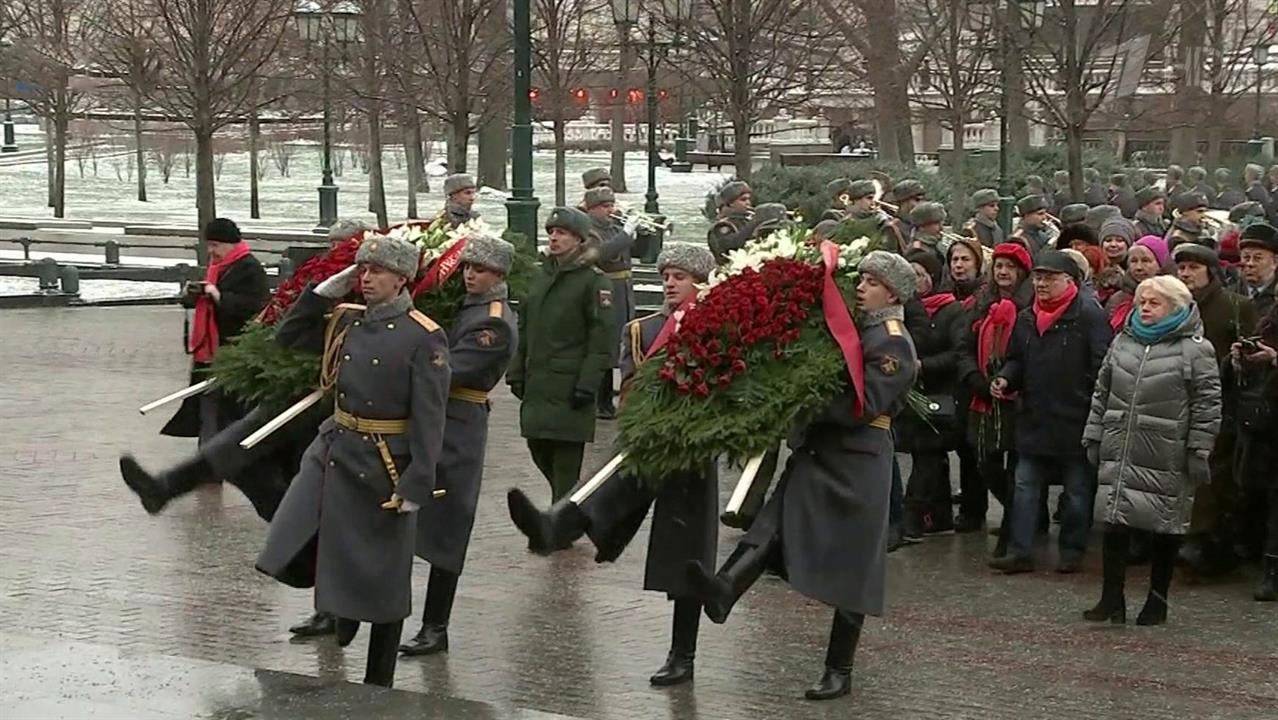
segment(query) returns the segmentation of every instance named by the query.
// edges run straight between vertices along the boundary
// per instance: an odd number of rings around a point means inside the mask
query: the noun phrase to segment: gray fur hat
[[[789,220],[788,212],[786,206],[780,203],[765,203],[755,208],[751,233],[752,237],[759,238],[772,231],[786,224]]]
[[[1176,164],[1172,164],[1167,167],[1166,174],[1166,179],[1168,183],[1177,182],[1184,178],[1184,168]]]
[[[576,235],[583,241],[591,234],[591,221],[589,216],[584,212],[576,208],[566,207],[555,207],[548,217],[545,226],[547,232],[556,227],[561,228]]]
[[[974,209],[999,202],[999,194],[996,189],[988,188],[978,190],[971,195],[971,205]]]
[[[447,197],[457,192],[468,189],[473,189],[477,187],[473,176],[465,173],[460,173],[447,176],[444,182],[444,192]]]
[[[1068,170],[1058,170],[1053,173],[1054,183],[1058,185],[1068,185],[1070,178]]]
[[[1244,168],[1243,172],[1244,178],[1247,182],[1253,182],[1258,180],[1264,176],[1265,171],[1264,167],[1256,163],[1248,163]]]
[[[1027,186],[1032,189],[1036,189],[1040,192],[1045,187],[1043,178],[1041,176],[1034,174],[1026,175],[1024,180]]]
[[[1227,184],[1231,182],[1232,178],[1232,174],[1228,168],[1221,167],[1216,169],[1213,174],[1215,180],[1217,184]]]
[[[586,170],[582,175],[582,181],[584,188],[590,189],[602,183],[606,183],[611,186],[611,176],[610,172],[607,168],[597,167]]]
[[[715,267],[715,261],[713,256],[706,247],[687,243],[669,243],[662,249],[657,259],[657,269],[659,273],[670,267],[679,268],[689,273],[699,280],[704,282]]]
[[[1089,208],[1086,203],[1071,203],[1062,207],[1059,218],[1062,224],[1082,223],[1086,221]]]
[[[838,220],[830,219],[819,221],[813,228],[813,234],[818,234],[827,239],[832,239],[841,224]]]
[[[1095,231],[1099,232],[1100,228],[1109,218],[1121,216],[1121,209],[1116,206],[1107,204],[1093,207],[1087,211],[1085,222]]]
[[[752,192],[750,186],[743,181],[738,180],[734,180],[723,185],[719,192],[718,198],[721,205],[727,205],[733,202],[745,194]]]
[[[508,274],[512,266],[515,252],[514,247],[511,243],[496,237],[485,235],[475,235],[468,238],[460,256],[460,262],[473,264]]]
[[[827,193],[833,198],[837,198],[841,194],[847,191],[851,184],[851,180],[840,177],[830,181],[826,186]]]
[[[605,203],[616,203],[615,191],[609,186],[600,186],[589,189],[584,193],[583,204],[586,210],[590,210],[596,206]]]
[[[1191,166],[1186,173],[1186,180],[1191,184],[1198,184],[1207,178],[1207,170],[1200,166]]]
[[[372,229],[372,227],[363,221],[350,219],[339,219],[329,229],[327,235],[327,239],[331,242],[347,240],[361,233]]]
[[[1178,194],[1172,201],[1174,209],[1182,213],[1198,209],[1206,209],[1209,205],[1206,197],[1203,193],[1195,191]]]
[[[892,194],[894,200],[897,204],[911,200],[920,200],[924,199],[926,192],[922,183],[913,179],[904,179],[893,185]]]
[[[1019,214],[1023,216],[1041,210],[1046,210],[1049,206],[1045,197],[1041,195],[1028,195],[1018,200],[1017,207]]]
[[[873,181],[868,179],[862,179],[851,182],[847,189],[848,198],[853,201],[872,196],[878,191]]]
[[[886,285],[902,303],[915,294],[917,286],[917,277],[909,262],[899,254],[881,250],[876,250],[867,254],[862,260],[858,268],[859,272],[871,274]]]
[[[1156,186],[1151,185],[1141,189],[1136,193],[1135,198],[1138,207],[1142,208],[1150,203],[1160,199],[1166,199],[1166,195],[1164,191]]]
[[[1125,187],[1127,184],[1127,175],[1124,173],[1113,173],[1110,177],[1110,184],[1116,187]]]
[[[946,211],[942,204],[934,202],[924,201],[915,206],[910,212],[910,223],[917,227],[935,223],[944,223],[946,219]]]
[[[1089,183],[1099,180],[1101,173],[1093,167],[1087,167],[1083,169],[1084,180]]]
[[[357,264],[374,264],[397,273],[411,280],[415,278],[419,269],[420,251],[416,245],[406,240],[382,236],[371,236],[360,243],[355,260]]]
[[[1172,253],[1174,263],[1191,262],[1202,264],[1213,270],[1219,268],[1219,256],[1216,251],[1208,247],[1192,242],[1182,242],[1177,244]]]

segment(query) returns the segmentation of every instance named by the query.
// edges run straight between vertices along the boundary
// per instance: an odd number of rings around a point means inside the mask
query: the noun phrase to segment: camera
[[[192,296],[205,294],[205,281],[187,281],[185,288],[185,293]]]
[[[1260,351],[1260,348],[1258,342],[1261,339],[1258,337],[1240,338],[1241,353],[1250,355]]]

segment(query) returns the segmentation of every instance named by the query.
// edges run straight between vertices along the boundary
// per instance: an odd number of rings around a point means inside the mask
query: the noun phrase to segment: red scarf
[[[1010,299],[1002,299],[992,304],[984,317],[976,324],[978,368],[983,375],[987,373],[992,359],[1004,357],[1012,335],[1018,313],[1015,303]],[[990,412],[990,403],[978,395],[974,395],[969,406],[972,410],[982,414]]]
[[[929,318],[934,317],[937,312],[942,308],[951,303],[956,302],[956,297],[951,293],[936,293],[922,298],[922,303]]]
[[[1078,286],[1072,283],[1066,292],[1054,300],[1044,302],[1036,298],[1033,305],[1033,310],[1036,317],[1036,326],[1039,336],[1044,335],[1050,327],[1057,322],[1078,294]]]
[[[212,361],[220,340],[216,320],[216,305],[209,294],[201,294],[196,300],[193,327],[189,340],[189,350],[195,362],[206,364]],[[233,263],[250,254],[250,248],[244,241],[236,244],[221,261],[210,261],[206,271],[205,284],[216,285],[222,272]]]
[[[1132,297],[1127,297],[1119,302],[1110,318],[1111,329],[1117,334],[1125,326],[1134,307]]]

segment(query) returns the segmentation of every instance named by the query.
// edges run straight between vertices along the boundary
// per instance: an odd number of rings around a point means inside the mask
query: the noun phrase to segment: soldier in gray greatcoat
[[[450,379],[449,358],[446,335],[434,321],[414,309],[406,284],[418,273],[419,251],[411,242],[375,237],[360,244],[355,265],[308,289],[296,302],[277,328],[277,340],[298,347],[324,347],[320,387],[334,391],[333,416],[322,423],[272,521],[266,544],[256,562],[258,569],[293,587],[315,587],[315,609],[336,615],[339,645],[350,644],[361,621],[372,624],[365,683],[392,686],[402,620],[411,613],[411,576],[417,509],[433,500]],[[367,306],[339,304],[325,323],[332,300],[346,296],[358,274]]]
[[[473,209],[477,194],[477,186],[473,176],[463,173],[448,175],[444,182],[444,192],[447,199],[445,207],[441,212],[439,216],[446,216],[451,227],[455,228],[471,220],[480,218],[480,214]]]
[[[510,243],[493,237],[475,236],[468,239],[460,257],[467,291],[461,311],[447,329],[451,370],[451,385],[447,403],[442,454],[436,470],[436,486],[447,494],[422,508],[418,516],[416,554],[431,565],[423,612],[423,625],[415,637],[399,649],[408,657],[448,651],[448,625],[474,522],[483,472],[490,406],[488,395],[504,375],[517,342],[516,318],[509,305],[506,278],[513,264],[514,248]]]
[[[912,341],[904,326],[902,301],[914,295],[916,276],[904,257],[884,251],[869,252],[860,265],[861,280],[857,289],[858,325],[863,350],[864,378],[863,409],[856,411],[858,400],[851,386],[804,427],[796,428],[788,444],[794,449],[779,485],[750,530],[715,575],[702,562],[688,565],[689,578],[704,602],[706,615],[714,622],[723,624],[736,601],[759,577],[770,563],[801,594],[836,608],[822,677],[805,695],[812,700],[830,699],[849,693],[851,664],[865,614],[881,615],[884,609],[886,562],[893,452],[892,419],[903,407],[919,366]]]
[[[637,221],[631,218],[623,222],[615,219],[616,200],[614,192],[610,187],[600,186],[585,192],[582,207],[590,217],[592,231],[599,239],[599,259],[595,266],[606,275],[612,286],[612,340],[610,344],[609,369],[605,373],[596,397],[597,415],[600,419],[614,419],[616,412],[614,401],[614,368],[618,366],[621,331],[633,317],[635,304],[632,277],[632,250],[636,237]]]
[[[718,488],[715,462],[711,457],[699,470],[665,478],[657,494],[640,478],[625,474],[612,477],[578,505],[567,498],[540,512],[518,488],[508,492],[508,505],[515,524],[529,537],[529,546],[544,555],[566,546],[585,533],[597,548],[596,562],[611,562],[618,558],[633,538],[651,507],[653,515],[644,576],[644,590],[663,592],[674,602],[672,644],[666,663],[649,680],[655,686],[669,686],[692,680],[701,606],[688,582],[685,567],[690,560],[712,565],[716,557]],[[640,364],[657,354],[679,323],[686,304],[695,299],[698,283],[704,283],[714,268],[714,259],[705,248],[684,244],[666,245],[656,264],[663,277],[665,301],[662,311],[630,322],[623,335],[621,363],[624,389]]]
[[[743,181],[731,181],[722,186],[718,194],[719,213],[707,234],[707,244],[718,263],[725,262],[728,253],[743,247],[751,236],[753,212],[752,207],[753,197],[751,187]]]
[[[987,188],[978,190],[971,195],[971,205],[975,211],[972,218],[964,228],[971,236],[976,238],[983,246],[991,249],[1003,242],[1003,228],[998,224],[999,204],[999,193],[996,189]]]

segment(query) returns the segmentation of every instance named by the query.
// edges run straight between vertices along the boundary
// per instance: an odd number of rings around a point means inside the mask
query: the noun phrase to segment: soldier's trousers
[[[580,476],[584,453],[584,443],[530,438],[527,442],[533,461],[550,485],[552,496],[552,502],[557,501],[569,494],[578,481]]]

